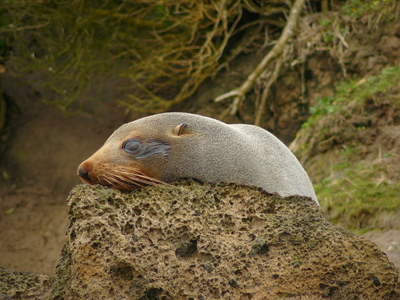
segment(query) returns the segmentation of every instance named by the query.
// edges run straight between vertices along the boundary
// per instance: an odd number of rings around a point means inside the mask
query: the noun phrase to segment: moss
[[[335,224],[339,224],[348,228],[362,231],[377,227],[382,228],[387,228],[400,226],[395,218],[385,218],[389,215],[400,215],[400,209],[398,203],[400,192],[400,177],[397,169],[400,162],[398,137],[400,117],[400,102],[397,96],[400,90],[400,66],[393,66],[385,69],[378,75],[346,81],[338,86],[334,97],[324,98],[319,99],[311,111],[312,115],[300,131],[292,148],[302,161],[314,182],[317,196],[328,219]]]
[[[389,10],[391,7],[396,5],[397,0],[376,0],[372,1],[358,0],[350,0],[343,6],[342,10],[345,15],[353,18],[358,19],[364,16],[369,16],[378,12],[382,12],[385,10]],[[395,17],[396,10],[392,10],[392,17],[386,18],[386,22],[392,21]]]
[[[316,99],[316,104],[310,107],[310,118],[303,124],[302,128],[307,128],[312,126],[321,118],[326,116],[343,110],[351,102],[360,102],[378,93],[383,93],[397,84],[400,80],[400,66],[389,66],[391,67],[384,68],[380,74],[366,78],[353,79],[342,83],[336,87],[336,95],[334,96],[324,97]]]
[[[361,161],[334,165],[335,172],[331,175],[315,185],[315,188],[323,209],[327,214],[328,219],[334,223],[338,223],[352,229],[365,230],[378,226],[380,213],[387,212],[400,214],[400,208],[398,204],[400,192],[400,186],[396,184],[390,184],[387,180],[386,170],[382,166],[380,162],[368,165]]]

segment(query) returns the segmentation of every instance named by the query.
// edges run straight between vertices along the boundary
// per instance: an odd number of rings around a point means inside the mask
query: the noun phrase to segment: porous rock
[[[398,272],[382,251],[374,244],[345,230],[333,226],[325,220],[321,211],[311,199],[296,196],[285,198],[269,194],[257,188],[227,184],[221,184],[212,187],[191,181],[182,181],[178,186],[151,187],[125,194],[115,190],[97,186],[80,185],[73,189],[67,201],[70,219],[66,242],[62,250],[62,256],[55,275],[50,299],[347,299],[399,299]]]
[[[51,281],[49,276],[45,275],[40,275],[28,272],[10,271],[0,267],[0,300],[5,300],[32,299],[44,299],[46,294],[51,288]]]

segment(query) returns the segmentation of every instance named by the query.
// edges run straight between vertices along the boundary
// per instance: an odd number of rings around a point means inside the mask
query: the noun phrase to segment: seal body
[[[257,126],[241,124],[227,124],[211,118],[187,113],[162,113],[139,119],[121,126],[115,131],[98,151],[80,165],[78,169],[78,174],[84,182],[92,184],[100,184],[123,190],[129,190],[139,186],[164,182],[168,183],[180,178],[192,178],[206,183],[231,182],[260,187],[268,192],[277,193],[284,197],[294,195],[298,195],[310,197],[318,204],[314,190],[308,175],[292,152],[279,140],[269,132]]]

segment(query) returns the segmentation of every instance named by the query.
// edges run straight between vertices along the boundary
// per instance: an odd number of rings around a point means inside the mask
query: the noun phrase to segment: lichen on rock
[[[49,299],[399,299],[398,272],[382,251],[374,244],[343,229],[333,226],[324,219],[322,212],[311,199],[297,196],[285,198],[269,194],[257,188],[230,184],[220,184],[212,186],[191,181],[180,181],[176,185],[146,188],[126,194],[99,186],[79,185],[72,190],[67,201],[70,223]]]

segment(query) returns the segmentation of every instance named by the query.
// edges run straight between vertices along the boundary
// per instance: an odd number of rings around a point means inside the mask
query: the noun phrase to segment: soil
[[[76,173],[77,165],[101,146],[112,131],[126,121],[122,110],[109,108],[110,118],[105,119],[98,116],[102,114],[64,116],[57,108],[44,105],[28,85],[21,84],[18,80],[3,75],[3,84],[6,93],[14,105],[9,107],[10,117],[1,141],[0,188],[0,225],[2,229],[0,235],[0,266],[11,270],[26,271],[49,275],[53,274],[65,237],[65,231],[68,224],[65,201],[71,188],[80,183]]]

